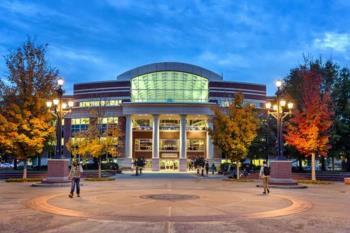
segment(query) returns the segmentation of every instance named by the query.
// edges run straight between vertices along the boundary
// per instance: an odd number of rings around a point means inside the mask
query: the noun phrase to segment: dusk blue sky
[[[113,0],[87,0],[61,1],[57,0],[37,1],[18,1],[0,0],[0,77],[7,76],[3,56],[23,43],[29,35],[39,43],[48,43],[48,58],[51,65],[57,67],[66,81],[65,87],[68,94],[72,93],[73,83],[93,81],[112,80],[120,73],[141,65],[163,61],[174,61],[190,63],[201,66],[223,75],[225,80],[262,83],[267,85],[269,94],[274,94],[274,81],[289,74],[289,70],[303,61],[303,54],[326,59],[331,58],[342,66],[348,66],[350,59],[349,55],[350,47],[350,1],[344,0],[299,0],[289,1],[285,0],[209,1],[191,0],[161,1]]]

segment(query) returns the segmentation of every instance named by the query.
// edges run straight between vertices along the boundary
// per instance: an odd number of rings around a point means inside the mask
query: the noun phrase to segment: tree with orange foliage
[[[330,131],[332,124],[332,117],[333,113],[331,103],[331,97],[328,90],[322,90],[321,86],[322,82],[320,74],[315,71],[306,69],[303,69],[299,71],[302,78],[301,89],[302,104],[293,111],[293,116],[287,127],[288,131],[285,137],[287,143],[295,147],[300,152],[307,156],[311,156],[312,164],[312,180],[316,180],[315,161],[316,155],[327,156],[328,151],[331,147],[329,142],[330,136]]]
[[[47,64],[45,56],[46,52],[46,45],[37,45],[32,41],[29,38],[23,45],[11,53],[5,58],[8,71],[7,77],[0,81],[0,147],[3,152],[12,156],[17,160],[21,160],[24,162],[23,175],[23,179],[27,179],[27,160],[42,154],[44,147],[46,141],[53,137],[54,132],[53,119],[52,115],[48,112],[45,102],[53,96],[58,75],[58,71]]]

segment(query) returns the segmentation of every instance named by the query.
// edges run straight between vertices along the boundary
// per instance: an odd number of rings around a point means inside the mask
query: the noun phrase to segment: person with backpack
[[[265,160],[263,163],[263,165],[260,170],[260,178],[262,178],[263,182],[263,186],[264,190],[263,194],[268,194],[270,193],[269,186],[270,169],[270,168],[267,164]]]
[[[69,179],[71,179],[71,190],[69,196],[71,198],[73,198],[74,192],[76,187],[76,191],[77,197],[80,197],[80,180],[81,174],[83,171],[83,169],[80,163],[79,165],[78,163],[75,159],[72,164],[72,166],[69,175]]]

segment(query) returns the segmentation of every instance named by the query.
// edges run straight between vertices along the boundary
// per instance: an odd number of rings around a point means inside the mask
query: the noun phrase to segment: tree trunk
[[[315,153],[312,153],[311,156],[311,177],[313,181],[316,181],[316,169],[315,164],[316,166],[315,161]]]
[[[23,174],[22,178],[25,179],[27,179],[27,159],[25,159],[24,162]]]
[[[237,161],[236,164],[236,175],[237,181],[240,177],[240,164],[239,163],[241,162]]]
[[[332,159],[332,170],[334,173],[335,167],[335,159],[333,154]]]
[[[99,157],[98,162],[98,178],[99,178],[103,177],[101,175],[101,157]]]

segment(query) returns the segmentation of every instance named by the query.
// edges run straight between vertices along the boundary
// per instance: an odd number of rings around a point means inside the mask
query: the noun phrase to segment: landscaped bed
[[[96,182],[103,181],[113,181],[116,179],[114,178],[107,177],[104,177],[100,178],[85,178],[84,181],[98,181]]]
[[[255,180],[253,179],[249,179],[243,178],[239,179],[233,178],[226,178],[228,179],[223,179],[223,181],[238,182],[255,182]]]
[[[9,178],[5,180],[7,181],[5,182],[16,183],[32,182],[38,182],[42,181],[42,178],[25,178],[27,179],[19,178]]]
[[[309,180],[297,180],[298,183],[305,184],[331,184],[334,183],[329,181],[315,180],[317,181]]]

